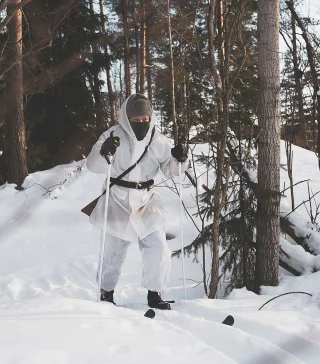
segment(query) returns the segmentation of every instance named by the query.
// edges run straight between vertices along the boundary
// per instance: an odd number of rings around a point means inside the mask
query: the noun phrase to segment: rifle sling
[[[119,176],[116,178],[114,178],[114,182],[110,182],[109,188],[110,188],[115,184],[116,180],[120,180],[126,175],[133,169],[136,167],[139,162],[140,162],[147,152],[152,141],[155,133],[155,126],[154,126],[152,131],[150,140],[144,151],[136,163],[131,166]],[[84,207],[81,211],[89,216],[90,216],[98,201],[106,192],[106,189],[102,194],[90,203]]]

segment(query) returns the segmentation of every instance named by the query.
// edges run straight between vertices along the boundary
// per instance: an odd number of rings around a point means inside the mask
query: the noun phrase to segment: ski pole
[[[181,162],[179,162],[179,186],[180,206],[180,232],[181,246],[182,266],[183,282],[184,294],[184,298],[186,301],[186,294],[185,277],[185,273],[184,254],[184,249],[183,232],[183,228],[182,224],[183,218],[183,192],[182,181]]]
[[[97,302],[101,301],[100,300],[100,294],[102,275],[102,268],[104,252],[105,240],[106,232],[107,220],[108,212],[109,192],[110,180],[111,174],[111,170],[113,158],[112,158],[110,163],[108,167],[107,180],[106,191],[105,196],[104,217],[103,231],[102,235],[101,244],[101,252],[99,270],[98,290],[97,293]]]

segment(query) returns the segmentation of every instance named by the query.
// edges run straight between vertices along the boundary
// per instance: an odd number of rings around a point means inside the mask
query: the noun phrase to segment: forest
[[[291,214],[280,214],[280,200],[284,193],[290,194],[291,213],[301,205],[295,202],[295,185],[303,183],[310,196],[304,203],[308,208],[312,229],[319,231],[319,204],[315,199],[316,191],[309,190],[308,175],[301,181],[293,180],[293,144],[320,156],[319,130],[320,100],[319,81],[320,59],[319,18],[304,15],[301,10],[310,6],[306,0],[273,1],[233,0],[1,0],[0,6],[0,184],[13,183],[18,191],[23,191],[25,178],[32,173],[86,158],[101,133],[117,123],[117,113],[123,101],[133,93],[146,94],[158,115],[157,129],[177,143],[182,137],[189,146],[190,164],[184,179],[185,184],[197,188],[197,218],[201,220],[196,239],[183,249],[202,263],[204,292],[210,298],[216,297],[220,277],[228,272],[231,278],[228,289],[244,287],[258,294],[260,286],[278,286],[278,265],[295,276],[304,273],[292,260],[290,252],[280,245],[280,236],[287,236],[293,244],[298,245],[307,253],[317,256],[318,252],[309,235],[297,228]],[[197,175],[195,165],[205,166],[206,174],[215,175],[213,183],[206,183]],[[286,169],[290,183],[280,186],[280,169]],[[286,163],[280,165],[280,139],[285,143]],[[205,246],[209,247],[212,257],[211,267],[206,267]],[[196,152],[198,144],[208,144],[208,154]],[[181,254],[179,249],[174,256]]]

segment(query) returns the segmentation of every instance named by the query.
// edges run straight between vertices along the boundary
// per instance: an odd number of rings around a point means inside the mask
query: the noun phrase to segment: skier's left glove
[[[171,153],[172,155],[177,161],[182,163],[186,161],[188,157],[188,149],[187,145],[179,143],[175,147],[171,149]]]

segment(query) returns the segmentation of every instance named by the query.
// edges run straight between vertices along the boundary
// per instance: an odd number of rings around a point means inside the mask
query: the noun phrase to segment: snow
[[[210,300],[205,298],[202,284],[196,285],[202,278],[201,265],[190,256],[185,258],[187,281],[187,301],[183,299],[181,260],[173,257],[170,288],[165,292],[165,298],[177,300],[170,312],[157,312],[154,320],[142,317],[146,309],[146,291],[140,286],[141,278],[140,252],[136,243],[130,246],[115,295],[118,307],[96,301],[96,273],[101,233],[89,224],[87,216],[80,212],[81,208],[99,195],[104,177],[88,172],[82,160],[29,175],[24,183],[25,191],[19,192],[10,183],[0,187],[1,208],[0,213],[0,364],[37,364],[168,363],[192,363],[213,362],[221,364],[241,363],[312,364],[320,363],[320,295],[319,288],[320,272],[311,273],[320,266],[319,258],[292,244],[282,237],[281,245],[295,260],[295,264],[305,273],[299,277],[294,277],[280,270],[280,286],[263,288],[260,296],[243,289],[234,289],[226,300]],[[319,171],[315,154],[293,146],[294,158],[294,182],[308,178],[314,193],[320,189]],[[167,233],[175,237],[167,242],[172,251],[179,249],[179,197],[162,183],[159,188],[167,217]],[[297,224],[300,235],[311,234],[309,240],[315,248],[320,250],[319,233],[312,224],[303,204],[290,216]],[[187,214],[183,221],[185,246],[199,234]],[[184,201],[191,215],[197,210],[194,200],[195,190],[185,181]],[[307,198],[306,184],[300,184],[295,187],[296,206]],[[274,296],[291,291],[305,291],[313,295],[295,294],[280,297],[259,310],[263,304]],[[288,190],[281,203],[281,212],[290,212],[290,195]],[[229,313],[235,317],[233,328],[220,324]],[[207,146],[197,145],[197,153],[208,153]],[[212,177],[205,174],[201,177],[203,183],[212,183]],[[281,169],[281,181],[288,185],[286,171]],[[205,172],[205,166],[197,166],[197,176]],[[285,151],[282,143],[281,163],[285,164]],[[200,220],[194,222],[200,226]]]
[[[290,260],[290,265],[294,268],[299,272],[307,273],[308,272],[312,273],[313,271],[320,270],[320,256],[315,256],[305,251],[301,246],[297,245],[293,245],[283,238],[280,238],[280,246],[291,258],[287,259],[282,255],[282,260],[286,261]]]
[[[292,145],[293,161],[293,183],[297,185],[294,186],[294,197],[295,207],[302,205],[291,213],[291,197],[289,189],[285,191],[285,196],[281,201],[280,209],[282,216],[286,216],[296,227],[295,230],[297,236],[306,237],[308,244],[316,254],[320,254],[320,227],[311,223],[309,214],[311,213],[315,216],[316,214],[317,206],[320,205],[320,193],[315,194],[320,191],[320,173],[318,163],[318,159],[315,153],[309,151],[299,147]],[[289,187],[289,180],[287,175],[286,166],[287,162],[286,157],[284,143],[281,150],[281,164],[285,165],[285,167],[281,169],[281,186]],[[296,184],[296,183],[307,180],[308,180],[310,188],[310,196],[316,194],[312,200],[310,208],[307,182]],[[306,204],[302,204],[305,200]]]

